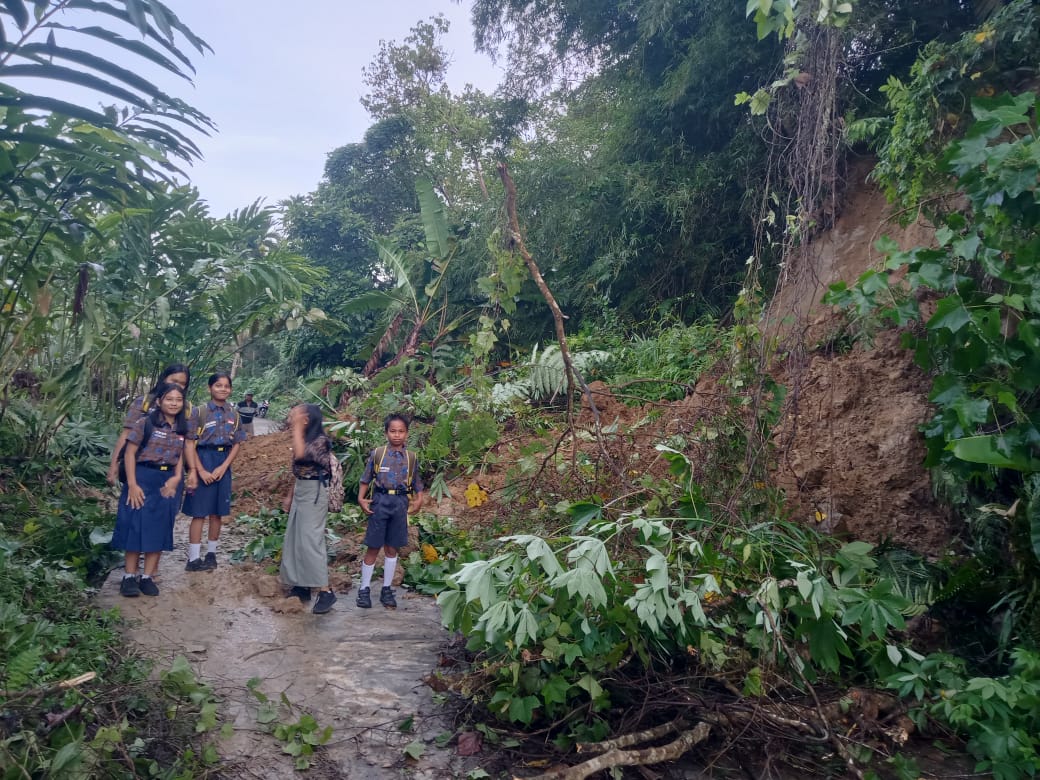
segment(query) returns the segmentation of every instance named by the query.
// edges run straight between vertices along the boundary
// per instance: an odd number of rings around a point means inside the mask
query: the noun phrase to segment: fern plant
[[[527,381],[528,399],[533,403],[553,403],[564,390],[567,383],[566,370],[561,351],[557,345],[548,345],[540,354],[536,345],[529,363],[529,373]],[[571,358],[575,369],[584,375],[591,370],[602,366],[612,358],[611,353],[601,350],[593,350],[584,352],[572,353]]]

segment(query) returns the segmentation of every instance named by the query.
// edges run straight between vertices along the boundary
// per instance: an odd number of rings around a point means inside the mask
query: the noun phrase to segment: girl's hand
[[[372,514],[373,512],[371,507],[372,499],[368,498],[360,498],[358,502],[362,509],[365,514]]]
[[[145,498],[143,490],[137,485],[135,484],[128,487],[128,491],[127,504],[135,509],[139,509],[145,504]]]
[[[284,497],[282,503],[283,511],[287,514],[291,511],[292,498],[292,494],[290,493]]]
[[[190,471],[185,478],[185,486],[188,491],[193,491],[197,488],[198,484],[198,474],[194,471]]]
[[[106,480],[108,484],[114,486],[118,484],[118,464],[112,464],[109,469],[106,476]]]
[[[198,478],[201,479],[204,484],[208,485],[215,481],[214,474],[204,469],[200,468],[198,472]]]
[[[222,464],[215,469],[211,473],[213,483],[214,482],[219,482],[223,477],[227,471],[227,467],[226,464]]]
[[[160,490],[160,495],[165,498],[171,498],[176,495],[180,480],[175,477],[168,480],[167,481]]]

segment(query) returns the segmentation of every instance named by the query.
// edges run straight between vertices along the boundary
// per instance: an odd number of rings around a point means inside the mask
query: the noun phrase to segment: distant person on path
[[[191,572],[210,571],[217,568],[217,547],[223,520],[230,515],[231,507],[232,475],[231,466],[245,437],[237,411],[228,400],[233,390],[230,375],[222,371],[211,375],[208,382],[211,399],[193,411],[191,422],[197,437],[195,441],[189,440],[186,450],[189,471],[186,482],[186,494],[182,511],[192,517],[189,532],[188,559],[186,570]],[[208,544],[205,558],[201,556],[202,527],[208,517]]]
[[[179,506],[180,487],[183,476],[185,443],[194,434],[184,413],[184,391],[177,383],[166,383],[154,390],[153,408],[136,421],[128,433],[125,457],[126,482],[122,490],[111,544],[112,548],[125,551],[124,572],[119,591],[124,597],[157,596],[160,592],[154,581],[162,550],[173,550],[173,530]],[[144,552],[143,573],[138,580],[139,557]]]
[[[185,364],[175,363],[167,366],[162,372],[152,389],[145,395],[136,397],[132,402],[127,411],[123,422],[123,427],[111,453],[109,469],[106,478],[109,485],[116,485],[119,481],[119,464],[120,456],[126,443],[128,434],[136,422],[154,407],[154,401],[158,388],[167,383],[172,383],[180,386],[185,395],[185,403],[186,415],[190,413],[190,406],[186,402],[186,396],[190,380],[190,370]]]
[[[313,404],[300,404],[290,410],[288,422],[292,435],[292,466],[295,482],[283,505],[289,516],[282,550],[280,572],[282,581],[291,587],[291,594],[305,604],[311,600],[312,588],[318,588],[319,592],[312,613],[320,614],[328,613],[337,599],[329,584],[325,528],[329,509],[328,486],[332,471],[328,461],[333,456],[330,439],[324,432],[321,409]]]
[[[383,423],[388,444],[375,449],[370,454],[359,484],[358,503],[369,517],[364,543],[367,548],[363,562],[360,588],[356,600],[357,607],[372,608],[370,586],[380,547],[384,552],[383,584],[379,602],[390,610],[397,606],[392,584],[397,562],[398,549],[407,545],[408,537],[407,515],[421,507],[424,487],[417,468],[415,455],[407,450],[408,420],[400,414],[390,414]],[[366,498],[369,486],[374,481],[372,499]]]
[[[252,392],[246,392],[244,398],[245,399],[237,403],[238,412],[241,420],[241,428],[246,434],[246,438],[251,438],[255,435],[253,421],[259,410],[259,405],[254,401]]]

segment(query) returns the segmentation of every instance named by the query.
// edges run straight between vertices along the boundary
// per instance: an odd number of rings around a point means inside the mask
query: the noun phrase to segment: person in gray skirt
[[[289,516],[282,552],[280,572],[282,581],[291,587],[291,594],[306,603],[311,600],[312,588],[320,589],[312,611],[317,615],[329,612],[337,598],[329,585],[325,531],[328,512],[328,486],[331,473],[329,458],[333,457],[329,437],[324,433],[321,410],[314,404],[301,404],[290,409],[288,421],[292,434],[292,468],[295,479],[292,490],[285,500],[284,506]]]

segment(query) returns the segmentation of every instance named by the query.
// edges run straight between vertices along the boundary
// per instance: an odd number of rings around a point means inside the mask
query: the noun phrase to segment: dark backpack
[[[151,413],[145,414],[145,422],[142,441],[138,447],[137,453],[138,457],[149,442],[154,430],[154,425],[151,418]],[[117,457],[118,467],[118,477],[120,482],[126,483],[127,479],[124,460],[127,444],[125,442]]]
[[[327,488],[328,498],[328,508],[330,512],[338,512],[342,511],[345,493],[343,483],[343,472],[341,464],[335,453],[330,448],[329,455],[329,464],[330,475]]]

